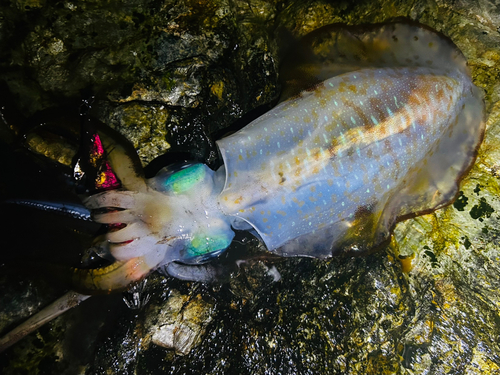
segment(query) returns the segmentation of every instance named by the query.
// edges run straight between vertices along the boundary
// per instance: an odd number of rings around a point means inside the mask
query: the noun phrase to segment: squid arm
[[[94,295],[97,294],[108,294],[113,292],[126,290],[132,284],[142,279],[156,268],[156,264],[151,264],[145,256],[130,259],[127,261],[116,261],[108,266],[95,269],[73,269],[72,282],[76,290],[80,292]]]

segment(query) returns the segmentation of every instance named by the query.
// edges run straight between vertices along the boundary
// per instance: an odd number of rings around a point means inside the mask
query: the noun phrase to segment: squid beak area
[[[118,261],[106,267],[91,269],[73,269],[72,279],[73,289],[79,293],[95,295],[98,294],[109,294],[115,292],[123,291],[129,288],[132,283],[140,281],[152,271],[152,267],[147,263],[144,257],[139,257],[124,261]]]

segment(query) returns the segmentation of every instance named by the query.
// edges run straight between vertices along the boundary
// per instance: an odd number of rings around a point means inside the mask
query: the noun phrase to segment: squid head
[[[93,220],[107,226],[107,232],[99,237],[95,246],[115,261],[104,268],[74,270],[73,280],[76,290],[87,292],[107,292],[125,288],[130,284],[141,279],[154,270],[162,266],[168,272],[170,264],[200,265],[217,256],[229,246],[234,236],[230,223],[218,208],[217,197],[224,185],[225,172],[223,168],[216,172],[204,164],[186,162],[173,164],[162,169],[152,178],[146,180],[135,150],[109,129],[100,128],[90,135],[89,160],[78,162],[75,170],[93,169],[93,175],[85,177],[91,181],[90,190],[92,194],[82,201],[91,212]]]

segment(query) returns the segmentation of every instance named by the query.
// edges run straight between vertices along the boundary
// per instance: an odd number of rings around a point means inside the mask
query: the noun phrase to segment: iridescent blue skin
[[[122,183],[121,189],[102,192],[85,199],[84,204],[91,210],[113,208],[92,217],[99,223],[112,225],[114,229],[106,234],[98,246],[101,252],[110,254],[117,262],[110,268],[84,276],[78,272],[75,279],[84,289],[109,290],[121,288],[159,268],[176,277],[206,280],[211,276],[189,266],[200,265],[221,254],[230,244],[234,236],[233,229],[249,230],[261,239],[269,251],[282,256],[327,257],[338,251],[362,251],[371,249],[387,240],[396,222],[405,218],[435,210],[451,202],[457,193],[459,180],[472,164],[484,132],[484,106],[480,90],[473,85],[464,57],[448,39],[424,27],[403,23],[394,23],[357,30],[345,28],[327,40],[332,41],[313,75],[321,82],[312,89],[285,101],[238,132],[217,142],[225,165],[215,172],[203,164],[183,164],[164,168],[153,178],[146,180],[132,167],[134,155],[128,155],[112,140],[101,134],[111,166]]]

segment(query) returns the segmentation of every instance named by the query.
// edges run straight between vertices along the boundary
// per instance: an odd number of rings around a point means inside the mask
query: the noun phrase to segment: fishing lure
[[[122,289],[158,268],[178,278],[207,280],[211,277],[198,266],[220,255],[232,242],[235,230],[249,230],[261,239],[268,251],[283,256],[328,257],[340,252],[360,252],[370,250],[388,240],[395,224],[403,219],[430,212],[450,203],[457,194],[459,181],[474,162],[484,131],[484,106],[481,92],[472,82],[464,56],[448,38],[421,25],[397,22],[363,27],[329,26],[305,38],[311,59],[289,75],[301,78],[302,83],[290,85],[289,98],[236,133],[217,142],[224,164],[216,171],[201,163],[183,163],[165,167],[153,178],[145,179],[136,156],[103,131],[94,135],[91,156],[98,171],[96,183],[97,192],[82,201],[93,213],[93,220],[110,228],[97,246],[101,253],[111,255],[115,262],[107,267],[91,270],[75,270],[74,280],[79,290],[89,293]],[[297,88],[312,83],[313,87],[297,94]]]

